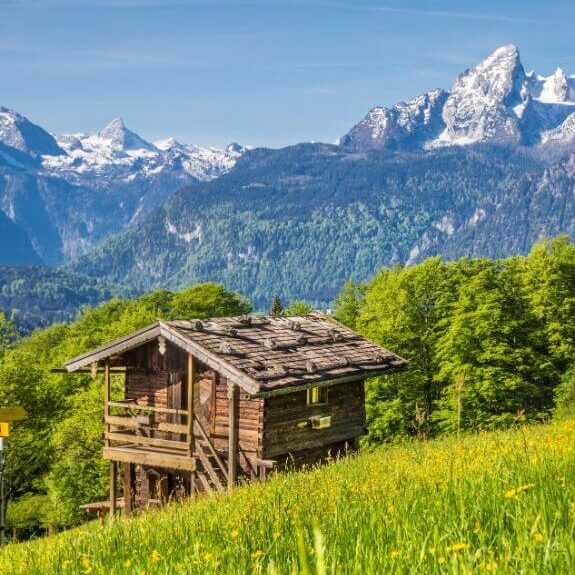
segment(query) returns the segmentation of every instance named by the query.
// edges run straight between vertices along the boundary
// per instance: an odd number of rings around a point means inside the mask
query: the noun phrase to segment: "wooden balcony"
[[[108,401],[105,418],[105,444],[103,454],[105,459],[116,461],[192,471],[196,469],[195,439],[191,425],[187,425],[188,411],[140,405],[133,401],[124,401]],[[172,422],[185,420],[185,424]]]

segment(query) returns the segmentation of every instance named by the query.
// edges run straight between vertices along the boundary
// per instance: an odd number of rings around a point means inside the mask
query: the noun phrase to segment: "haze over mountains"
[[[438,253],[450,259],[467,255],[496,257],[525,252],[536,239],[561,233],[575,235],[575,77],[558,70],[546,77],[524,70],[517,48],[511,45],[499,48],[478,65],[460,75],[449,92],[437,89],[390,108],[375,107],[335,145],[301,144],[277,150],[262,149],[246,150],[238,146],[217,150],[182,145],[172,141],[148,143],[116,120],[97,134],[54,137],[9,110],[0,114],[0,208],[27,235],[36,253],[48,264],[68,263],[71,270],[144,289],[159,286],[177,288],[201,280],[223,281],[252,299],[261,308],[277,293],[287,299],[304,298],[321,305],[330,301],[347,278],[366,279],[384,265],[412,263]]]

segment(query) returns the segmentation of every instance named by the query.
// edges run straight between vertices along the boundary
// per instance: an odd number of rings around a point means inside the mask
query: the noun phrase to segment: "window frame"
[[[323,406],[328,405],[329,401],[329,395],[328,386],[318,386],[320,385],[307,388],[306,393],[306,406],[312,408],[310,407]],[[314,401],[314,394],[317,393],[317,401]],[[325,395],[322,401],[322,394],[326,394]]]

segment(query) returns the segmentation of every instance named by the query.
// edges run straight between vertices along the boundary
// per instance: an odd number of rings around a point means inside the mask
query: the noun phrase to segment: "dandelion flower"
[[[154,549],[151,554],[150,558],[152,563],[157,563],[160,561],[160,557],[159,552],[155,549]]]

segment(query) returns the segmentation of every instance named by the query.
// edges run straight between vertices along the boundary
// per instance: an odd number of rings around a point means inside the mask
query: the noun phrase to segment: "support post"
[[[117,478],[117,465],[116,461],[110,461],[110,521],[113,522],[115,517],[117,504],[116,506]]]
[[[4,488],[4,482],[6,459],[6,452],[8,440],[7,438],[0,438],[0,547],[5,544],[5,524],[6,510]]]
[[[111,386],[110,369],[109,360],[106,360],[104,368],[104,414],[106,419],[110,414],[110,409],[109,405],[111,394]],[[106,432],[105,436],[104,443],[107,448],[111,444]],[[105,426],[105,430],[109,433],[110,427],[106,422]]]
[[[130,516],[133,510],[134,498],[134,468],[133,464],[127,462],[123,464],[123,472],[124,470],[123,481],[124,509],[125,516],[128,517]]]
[[[238,432],[237,425],[237,385],[231,382],[228,382],[229,416],[229,438],[228,461],[228,488],[232,489],[236,483],[237,473]]]
[[[188,457],[192,457],[194,450],[194,417],[193,410],[194,396],[193,398],[194,390],[193,386],[195,371],[195,363],[193,354],[188,354],[187,371],[187,414],[188,429],[187,438],[188,444],[187,453]]]

